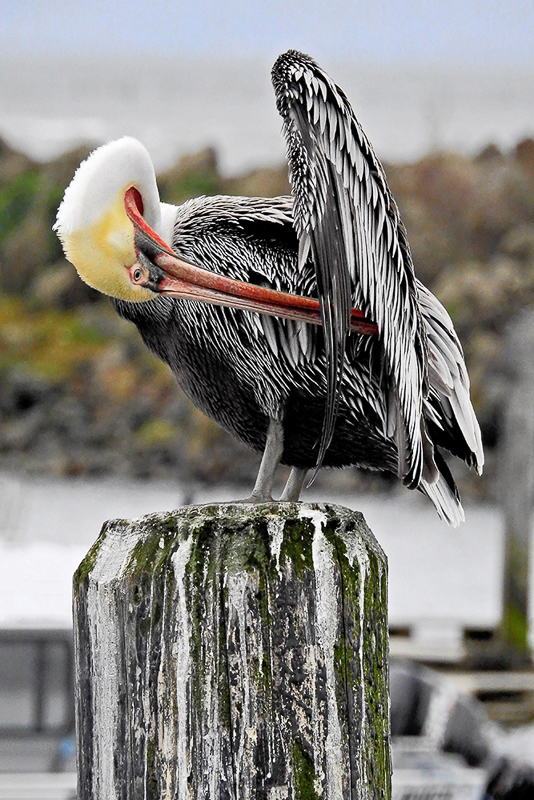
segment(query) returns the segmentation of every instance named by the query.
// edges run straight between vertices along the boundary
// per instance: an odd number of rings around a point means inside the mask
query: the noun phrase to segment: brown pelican
[[[432,500],[440,516],[455,526],[464,518],[459,494],[440,450],[450,451],[481,472],[483,459],[480,431],[469,397],[469,381],[460,343],[445,308],[415,277],[407,236],[381,166],[344,93],[310,57],[292,50],[277,58],[272,74],[277,106],[283,118],[293,198],[200,197],[175,207],[160,202],[153,166],[145,147],[126,137],[97,149],[78,169],[62,201],[55,226],[67,256],[87,283],[112,297],[119,315],[135,323],[148,347],[169,365],[180,385],[197,407],[263,456],[251,500],[269,500],[278,463],[292,467],[281,500],[298,500],[308,471],[320,465],[335,467],[355,466],[396,473],[409,488],[418,488]]]

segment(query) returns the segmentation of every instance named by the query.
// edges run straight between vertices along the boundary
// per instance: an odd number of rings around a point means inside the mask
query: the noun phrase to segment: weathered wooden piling
[[[503,617],[498,645],[502,650],[502,658],[509,666],[531,665],[531,656],[528,638],[529,582],[530,548],[532,508],[534,496],[534,311],[524,310],[514,317],[506,332],[505,346],[505,363],[509,378],[502,430],[499,465],[501,500],[505,523],[505,557],[503,587]]]
[[[265,504],[200,505],[131,521],[117,520],[106,523],[99,538],[74,576],[77,678],[76,688],[79,800],[137,800],[141,798],[179,800],[281,800],[390,798],[390,771],[388,695],[387,582],[386,558],[360,514],[335,505]]]

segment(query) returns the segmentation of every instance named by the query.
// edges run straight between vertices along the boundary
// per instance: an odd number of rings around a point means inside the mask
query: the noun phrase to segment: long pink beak
[[[274,316],[297,320],[320,325],[321,317],[319,302],[315,299],[271,290],[222,276],[186,263],[175,255],[169,245],[163,240],[147,224],[142,215],[142,201],[139,193],[133,186],[125,194],[125,211],[136,228],[142,232],[144,238],[148,238],[156,251],[153,261],[165,274],[158,282],[157,293],[224,306],[253,311]],[[352,309],[351,331],[363,334],[374,335],[378,333],[377,325],[366,319],[364,312],[358,309]],[[130,278],[134,284],[142,285],[147,276],[142,265],[138,263],[130,269]]]

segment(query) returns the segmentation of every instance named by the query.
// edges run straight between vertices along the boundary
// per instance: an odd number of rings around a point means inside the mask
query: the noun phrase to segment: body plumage
[[[326,393],[326,363],[322,329],[302,322],[276,319],[251,312],[158,296],[146,304],[113,300],[120,315],[136,324],[147,346],[170,366],[179,384],[195,405],[233,435],[258,452],[264,451],[269,419],[279,419],[285,431],[282,463],[302,469],[315,467],[323,422]],[[204,197],[189,201],[177,209],[172,249],[186,261],[243,281],[305,296],[316,296],[315,268],[311,258],[297,270],[298,241],[292,222],[293,198]],[[355,333],[349,334],[334,436],[325,456],[324,466],[339,467],[355,466],[396,472],[398,456],[394,441],[387,434],[387,396],[384,387],[383,358],[379,338]],[[419,283],[418,293],[423,294],[422,317],[431,339],[431,369],[442,360],[449,386],[458,378],[466,378],[461,349],[448,314],[435,297]],[[434,383],[428,403],[428,421],[441,446],[469,462],[471,451],[456,420],[441,407],[446,401],[444,380],[442,394]]]
[[[310,58],[290,50],[274,64],[273,82],[288,141],[288,157],[294,197],[264,198],[221,197],[195,198],[176,208],[157,204],[152,187],[146,205],[146,179],[125,176],[116,187],[120,197],[133,186],[148,224],[171,245],[175,256],[185,264],[256,286],[320,299],[323,326],[169,296],[151,296],[146,287],[161,291],[160,278],[140,279],[157,263],[157,247],[144,255],[146,238],[132,241],[130,263],[120,254],[126,271],[112,283],[96,287],[113,295],[118,312],[137,326],[147,346],[168,365],[193,403],[243,442],[264,455],[257,484],[263,488],[258,497],[268,496],[278,460],[300,473],[284,499],[299,497],[305,471],[319,464],[334,467],[355,466],[397,473],[410,488],[418,488],[430,497],[442,517],[456,525],[463,517],[457,490],[439,449],[449,451],[480,471],[483,461],[480,432],[469,397],[469,382],[461,348],[450,318],[440,302],[416,279],[406,235],[382,168],[342,92]],[[77,189],[68,188],[57,224],[68,254],[72,238],[78,251],[78,221],[73,209],[81,208],[84,182],[80,176]],[[376,324],[377,336],[350,331],[351,307],[360,307]],[[111,160],[113,145],[121,158],[141,147],[128,142],[108,145]],[[120,221],[121,244],[134,232]],[[94,269],[72,259],[84,277]],[[145,177],[147,156],[139,154]]]

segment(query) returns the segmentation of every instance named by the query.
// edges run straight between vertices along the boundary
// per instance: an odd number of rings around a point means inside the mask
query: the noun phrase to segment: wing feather
[[[397,207],[388,187],[384,173],[345,95],[310,57],[290,50],[276,61],[272,75],[278,109],[284,121],[291,184],[295,199],[294,222],[298,236],[308,244],[316,267],[318,291],[321,302],[328,369],[325,419],[318,463],[322,460],[333,434],[338,390],[341,382],[346,339],[350,323],[350,308],[359,300],[378,326],[384,355],[386,391],[397,404],[397,437],[399,444],[399,472],[408,486],[417,487],[424,470],[428,481],[438,476],[431,456],[424,445],[422,429],[423,401],[428,385],[427,341],[418,306],[418,294],[409,247]]]
[[[470,398],[470,384],[462,349],[449,315],[443,306],[429,290],[418,281],[420,305],[425,326],[428,332],[429,352],[429,375],[430,389],[428,397],[425,401],[425,413],[447,436],[447,440],[438,443],[443,445],[454,454],[464,459],[469,466],[473,467],[481,474],[484,462],[484,456],[480,428]]]

